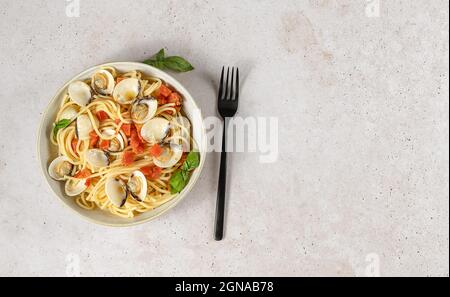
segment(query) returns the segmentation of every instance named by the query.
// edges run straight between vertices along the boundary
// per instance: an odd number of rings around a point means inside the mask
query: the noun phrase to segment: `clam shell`
[[[167,136],[170,130],[170,122],[164,118],[160,117],[157,117],[150,120],[145,123],[141,130],[141,135],[144,140],[151,144],[161,143]]]
[[[154,160],[154,164],[157,166],[161,168],[169,168],[177,164],[178,162],[182,157],[183,153],[183,149],[181,145],[171,144],[167,144],[162,147],[163,151],[161,155],[159,157],[155,157]]]
[[[124,182],[122,180],[111,177],[106,180],[105,185],[105,192],[108,198],[114,206],[120,207],[124,206],[125,203],[128,195],[128,191],[126,186]]]
[[[87,189],[86,183],[86,179],[80,179],[78,180],[67,180],[65,186],[65,192],[68,196],[72,197],[80,195],[83,192]]]
[[[82,107],[88,105],[92,97],[91,88],[85,83],[81,81],[75,81],[70,84],[68,88],[68,92],[70,99],[78,105]]]
[[[157,112],[158,104],[157,100],[152,98],[153,99],[145,99],[137,100],[133,103],[131,111],[131,116],[133,120],[133,122],[139,124],[143,124],[153,118]],[[142,114],[145,113],[145,115]]]
[[[108,71],[103,69],[96,72],[92,75],[91,82],[91,86],[93,90],[99,94],[104,95],[110,95],[113,93],[115,85],[115,81],[113,75]]]
[[[53,160],[50,164],[48,170],[50,177],[54,179],[59,181],[64,179],[64,176],[69,175],[71,175],[73,170],[73,164],[70,163],[69,159],[65,156],[60,156]],[[63,162],[68,162],[67,167],[63,168],[59,167],[61,166]],[[60,171],[63,170],[62,172]]]
[[[140,92],[140,83],[138,79],[134,78],[128,78],[119,82],[114,89],[113,94],[113,98],[118,102],[122,104],[130,104],[136,99]]]
[[[133,198],[137,201],[140,202],[144,201],[144,200],[147,195],[147,180],[143,173],[140,171],[134,171],[130,177],[128,181],[127,186],[128,190]]]
[[[110,162],[109,161],[109,157],[107,153],[99,149],[90,149],[86,152],[85,156],[86,160],[92,167],[96,168],[100,168],[108,166]]]

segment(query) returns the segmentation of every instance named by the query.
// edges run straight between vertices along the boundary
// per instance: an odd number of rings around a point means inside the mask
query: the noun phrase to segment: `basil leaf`
[[[165,57],[165,53],[164,48],[162,49],[155,55],[155,59],[158,61],[162,61]]]
[[[194,68],[188,61],[181,57],[177,56],[165,57],[165,51],[166,50],[162,49],[150,59],[144,61],[144,63],[155,67],[161,69],[168,69],[179,72],[185,72],[193,70]]]
[[[194,68],[190,63],[183,58],[178,56],[171,56],[173,57],[168,57],[164,59],[164,66],[169,69],[174,71],[181,72],[187,72],[193,70]]]
[[[165,66],[163,61],[158,61],[153,59],[149,59],[149,60],[144,61],[144,63],[157,68],[160,69],[165,69]]]
[[[200,156],[198,152],[191,151],[188,155],[180,170],[177,170],[172,176],[169,182],[172,194],[180,193],[186,186],[190,179],[190,172],[199,166],[200,160]]]
[[[53,133],[55,137],[60,129],[63,129],[70,125],[71,121],[70,119],[63,119],[59,121],[58,121],[55,125],[53,129]]]
[[[173,194],[179,193],[183,190],[186,185],[188,180],[188,176],[185,174],[187,173],[182,170],[177,170],[172,176],[169,183],[170,185],[172,195]]]
[[[143,62],[146,64],[162,69],[165,67],[163,61],[165,57],[165,53],[164,49],[161,49],[160,51],[151,58]]]
[[[183,169],[187,171],[191,171],[198,167],[200,163],[200,157],[198,152],[192,151],[188,154],[188,155],[183,165]]]

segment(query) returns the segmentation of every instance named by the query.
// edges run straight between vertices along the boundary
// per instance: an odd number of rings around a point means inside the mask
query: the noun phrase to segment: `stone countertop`
[[[57,276],[63,275],[105,276],[362,276],[369,275],[396,276],[449,276],[449,79],[449,14],[448,1],[327,0],[291,1],[199,1],[134,1],[80,0],[78,18],[75,0],[17,1],[0,0],[0,65],[2,75],[0,93],[0,179],[0,276]],[[229,157],[229,193],[226,238],[221,242],[213,241],[213,230],[219,159],[218,153],[210,153],[197,186],[176,208],[150,223],[123,229],[102,227],[84,221],[62,206],[55,198],[41,175],[36,152],[36,133],[43,111],[59,87],[76,74],[91,66],[112,61],[143,61],[162,47],[170,53],[185,56],[197,67],[194,72],[174,75],[194,96],[206,116],[216,115],[216,86],[221,65],[239,65],[242,75],[241,105],[238,115],[242,117],[272,117],[278,120],[278,158],[275,163],[261,164],[258,153],[236,153]]]

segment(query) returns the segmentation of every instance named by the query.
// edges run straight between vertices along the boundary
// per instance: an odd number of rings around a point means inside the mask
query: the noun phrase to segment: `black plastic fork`
[[[237,111],[238,107],[239,91],[239,69],[233,67],[231,70],[231,80],[229,80],[230,76],[230,67],[227,68],[225,84],[224,82],[225,68],[223,66],[221,74],[218,98],[218,111],[224,122],[223,127],[222,147],[219,178],[216,211],[215,234],[215,240],[219,241],[223,239],[224,229],[225,199],[227,164],[226,141],[227,124],[227,119],[233,117]]]

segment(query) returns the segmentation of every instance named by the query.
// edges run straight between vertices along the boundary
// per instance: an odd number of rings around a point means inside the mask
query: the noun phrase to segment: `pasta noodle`
[[[50,140],[53,145],[57,146],[59,157],[54,160],[48,170],[52,177],[65,183],[66,193],[74,198],[79,207],[89,210],[100,209],[120,217],[129,218],[153,209],[171,200],[177,194],[172,194],[170,186],[170,178],[183,164],[188,150],[193,144],[189,121],[177,119],[183,118],[181,96],[158,78],[145,76],[139,70],[121,74],[111,66],[100,69],[90,80],[73,83],[62,101],[55,119],[55,129]],[[90,88],[90,98],[86,100],[83,96]],[[139,178],[137,191],[133,178]],[[59,125],[65,121],[70,123],[58,129]],[[170,123],[165,130],[164,123]],[[140,122],[143,116],[145,121]],[[183,151],[178,151],[181,146]]]

